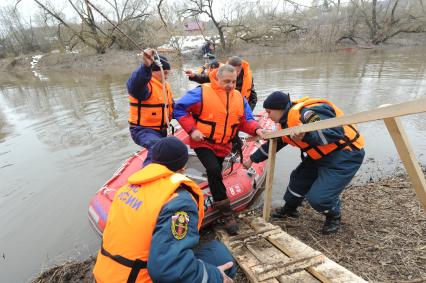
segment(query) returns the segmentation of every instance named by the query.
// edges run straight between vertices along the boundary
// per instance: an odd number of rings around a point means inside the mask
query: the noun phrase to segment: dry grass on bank
[[[332,236],[321,235],[320,231],[324,218],[305,205],[301,210],[301,218],[297,220],[286,219],[281,222],[273,223],[280,225],[289,233],[314,248],[319,250],[335,261],[367,280],[375,282],[426,282],[426,212],[417,199],[411,184],[405,176],[394,176],[387,179],[369,183],[363,186],[353,186],[347,189],[343,196],[342,230],[336,235]]]
[[[70,282],[93,283],[92,271],[95,261],[95,257],[91,257],[85,261],[79,262],[68,262],[61,265],[53,267],[39,275],[36,279],[33,280],[32,283],[49,283]]]

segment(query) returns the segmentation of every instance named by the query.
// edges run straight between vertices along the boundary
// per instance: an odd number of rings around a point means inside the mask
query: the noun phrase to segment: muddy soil
[[[330,236],[324,236],[319,232],[323,223],[324,217],[316,212],[306,204],[300,208],[301,216],[297,219],[291,219],[273,220],[272,223],[280,226],[289,233],[365,279],[374,282],[426,282],[426,214],[416,196],[411,184],[405,175],[398,175],[381,180],[373,181],[361,186],[351,186],[343,193],[343,210],[342,227],[338,234]],[[83,262],[73,262],[54,267],[44,272],[31,282],[37,283],[58,282],[92,282],[91,270],[95,259],[91,258]],[[201,237],[204,241],[215,238],[214,234],[211,229],[202,231]],[[249,282],[240,269],[235,282],[240,283]],[[261,210],[255,212],[260,216]]]
[[[66,53],[62,52],[56,53],[45,53],[36,65],[34,69],[31,68],[32,55],[38,55],[42,53],[22,55],[14,58],[0,59],[0,72],[17,75],[34,70],[39,71],[45,73],[62,72],[66,73],[79,72],[84,72],[84,74],[110,74],[114,75],[131,72],[141,63],[141,59],[136,55],[141,52],[137,50],[128,51],[122,50],[108,49],[105,54],[97,54],[93,51],[87,49],[83,49],[78,53]],[[230,56],[236,55],[244,57],[251,56],[284,56],[295,53],[303,53],[320,52],[313,50],[304,50],[302,46],[290,47],[279,42],[270,42],[262,44],[247,43],[241,44],[225,54],[218,51],[216,55],[219,60],[224,61]],[[163,51],[159,53],[166,56],[172,64],[172,68],[179,68],[183,62],[194,59],[203,60],[197,56],[199,51],[195,50],[186,54],[179,55],[175,52],[171,51]],[[346,44],[342,46],[338,48],[347,48]],[[357,49],[361,47],[354,46],[349,47]],[[385,48],[382,46],[378,46],[374,48]]]
[[[64,71],[69,72],[84,72],[89,74],[93,72],[97,74],[107,73],[115,75],[123,72],[127,73],[131,71],[140,64],[140,59],[135,55],[141,51],[135,50],[129,51],[114,49],[108,49],[105,54],[97,54],[92,50],[86,47],[81,49],[78,53],[55,52],[43,54],[44,55],[37,64],[36,69],[45,72],[53,71],[58,72]],[[226,60],[229,56],[238,55],[243,57],[260,55],[263,56],[286,56],[290,54],[305,53],[330,52],[341,49],[362,49],[366,48],[371,49],[395,48],[411,46],[424,46],[426,43],[426,38],[414,34],[412,35],[402,35],[391,39],[385,44],[374,46],[366,43],[362,43],[355,45],[351,42],[342,41],[339,45],[333,46],[322,47],[314,42],[296,39],[287,41],[262,41],[249,43],[241,41],[236,42],[231,49],[225,53],[219,50],[215,53],[220,60]],[[17,76],[22,75],[23,72],[32,72],[31,65],[32,55],[38,55],[39,53],[22,55],[14,58],[8,58],[0,59],[0,72]],[[163,55],[166,55],[172,63],[172,66],[180,66],[183,60],[193,59],[199,56],[199,50],[194,50],[186,54],[179,55],[175,52],[159,52]]]
[[[324,217],[316,213],[305,205],[301,210],[301,217],[296,220],[273,221],[290,234],[323,253],[330,258],[367,280],[375,282],[426,282],[426,212],[418,200],[411,184],[405,175],[400,175],[358,186],[352,186],[345,191],[343,198],[342,228],[338,234],[333,236],[323,236],[320,232]]]

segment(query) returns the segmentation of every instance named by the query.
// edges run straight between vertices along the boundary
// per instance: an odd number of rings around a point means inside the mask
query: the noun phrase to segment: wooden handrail
[[[265,135],[265,138],[269,139],[287,135],[289,135],[294,132],[304,133],[323,129],[336,127],[350,124],[354,124],[373,121],[419,113],[426,112],[426,98],[419,99],[403,103],[386,106],[371,110],[365,111],[336,118],[329,119],[307,124],[302,124],[302,125],[271,132]]]

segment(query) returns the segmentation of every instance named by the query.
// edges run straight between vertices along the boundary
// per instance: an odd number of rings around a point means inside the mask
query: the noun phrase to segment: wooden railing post
[[[263,218],[265,221],[269,221],[271,209],[272,191],[274,175],[275,166],[276,152],[277,144],[277,140],[278,139],[274,138],[269,140],[269,150],[268,152],[269,154],[267,166],[267,171],[266,184],[264,196],[263,214]]]
[[[426,211],[426,181],[423,173],[419,164],[417,160],[399,118],[398,117],[394,118],[390,118],[384,119],[387,128],[395,144],[396,148],[403,163],[414,187],[416,193],[418,198]]]

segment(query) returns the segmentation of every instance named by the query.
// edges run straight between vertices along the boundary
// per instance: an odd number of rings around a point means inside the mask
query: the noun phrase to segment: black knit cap
[[[167,137],[159,140],[154,146],[152,150],[152,162],[155,163],[161,164],[165,166],[172,171],[177,171],[185,166],[188,160],[188,151],[186,145],[181,141],[175,137]]]
[[[282,110],[286,109],[288,105],[291,101],[290,102],[289,94],[284,93],[280,91],[276,91],[272,93],[264,100],[263,107],[266,109],[278,110]]]
[[[169,62],[168,61],[167,57],[160,55],[159,54],[161,65],[162,63],[163,70],[170,70],[171,68],[171,66]],[[152,65],[152,71],[160,71],[160,67],[154,61]],[[157,61],[156,55],[155,58]]]
[[[217,61],[215,60],[211,62],[209,66],[211,69],[215,69],[220,67],[220,63]]]

